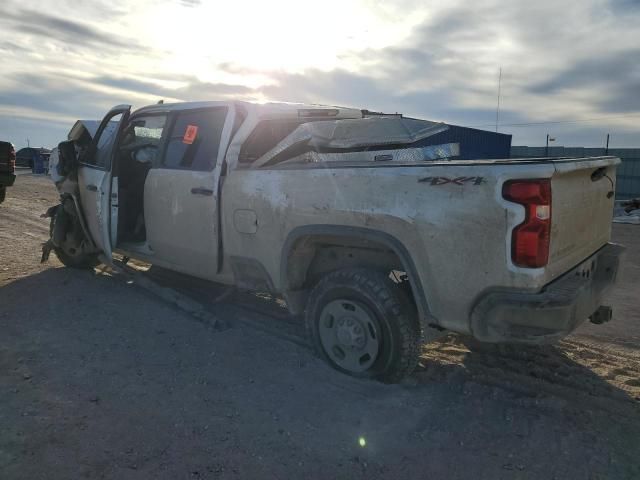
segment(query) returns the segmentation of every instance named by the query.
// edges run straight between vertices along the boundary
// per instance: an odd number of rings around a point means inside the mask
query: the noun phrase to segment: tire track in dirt
[[[49,233],[49,225],[48,220],[44,219],[37,220],[34,218],[11,211],[5,210],[0,210],[0,221],[3,225],[14,224],[24,233],[24,227],[32,228],[39,233],[38,237],[46,240]],[[9,229],[5,229],[6,232]]]
[[[552,396],[565,400],[568,404],[585,404],[630,417],[636,417],[640,411],[640,391],[634,379],[640,378],[640,363],[627,356],[620,357],[599,347],[593,348],[574,340],[562,341],[558,345],[537,347],[482,344],[456,335],[452,335],[441,341],[424,347],[423,356],[423,370],[415,374],[425,380],[438,379],[437,366],[449,367],[449,371],[455,370],[452,366],[460,367],[464,376],[474,381],[518,392],[531,397]],[[602,363],[608,364],[606,370],[601,367]]]

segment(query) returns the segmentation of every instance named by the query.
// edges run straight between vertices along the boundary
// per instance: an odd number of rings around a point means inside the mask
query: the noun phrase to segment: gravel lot
[[[614,321],[604,326],[585,325],[558,346],[538,348],[480,346],[454,335],[424,348],[423,363],[413,377],[400,385],[384,385],[345,377],[318,361],[300,340],[299,320],[284,315],[281,308],[258,298],[233,294],[220,299],[221,287],[152,269],[135,277],[106,271],[83,272],[64,269],[53,255],[49,263],[39,265],[40,245],[47,236],[48,222],[38,216],[57,200],[56,190],[48,179],[21,172],[0,212],[0,479],[66,479],[89,478],[128,479],[291,478],[640,479],[640,226],[614,225],[614,239],[628,246],[625,269],[613,298]],[[204,306],[206,315],[194,316],[140,287],[143,278],[176,289]]]

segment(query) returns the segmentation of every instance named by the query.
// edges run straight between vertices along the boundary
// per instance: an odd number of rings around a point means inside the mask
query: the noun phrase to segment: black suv
[[[13,186],[15,179],[15,165],[16,155],[14,147],[10,142],[0,141],[0,204],[4,201],[6,194],[6,187]]]

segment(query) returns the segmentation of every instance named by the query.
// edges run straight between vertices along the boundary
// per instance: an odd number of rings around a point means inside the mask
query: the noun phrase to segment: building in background
[[[26,147],[19,150],[16,154],[16,166],[27,167],[31,168],[34,173],[45,173],[48,168],[48,162],[51,151],[48,149],[42,147],[38,148],[32,147]]]
[[[609,155],[618,157],[622,160],[622,164],[618,166],[617,170],[616,189],[616,198],[621,200],[640,197],[640,148],[594,148],[553,146],[555,147],[549,147],[547,156],[552,157],[585,157]],[[512,146],[511,151],[511,158],[540,158],[545,157],[545,147]]]
[[[454,158],[465,159],[503,159],[510,158],[512,136],[511,135],[448,124],[448,130],[429,137],[417,143],[420,146],[426,146],[456,143],[460,143],[460,155]]]

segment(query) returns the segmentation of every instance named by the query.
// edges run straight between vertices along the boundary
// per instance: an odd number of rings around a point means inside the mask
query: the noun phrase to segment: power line
[[[614,119],[631,118],[640,118],[640,114],[632,114],[634,115],[616,116],[600,117],[585,119],[566,120],[558,121],[552,121],[534,122],[524,123],[500,124],[501,127],[509,126],[510,127],[522,127],[542,125],[557,124],[567,124],[576,123],[597,121]],[[472,125],[467,127],[473,128],[494,127],[496,124],[485,124],[481,125]]]

